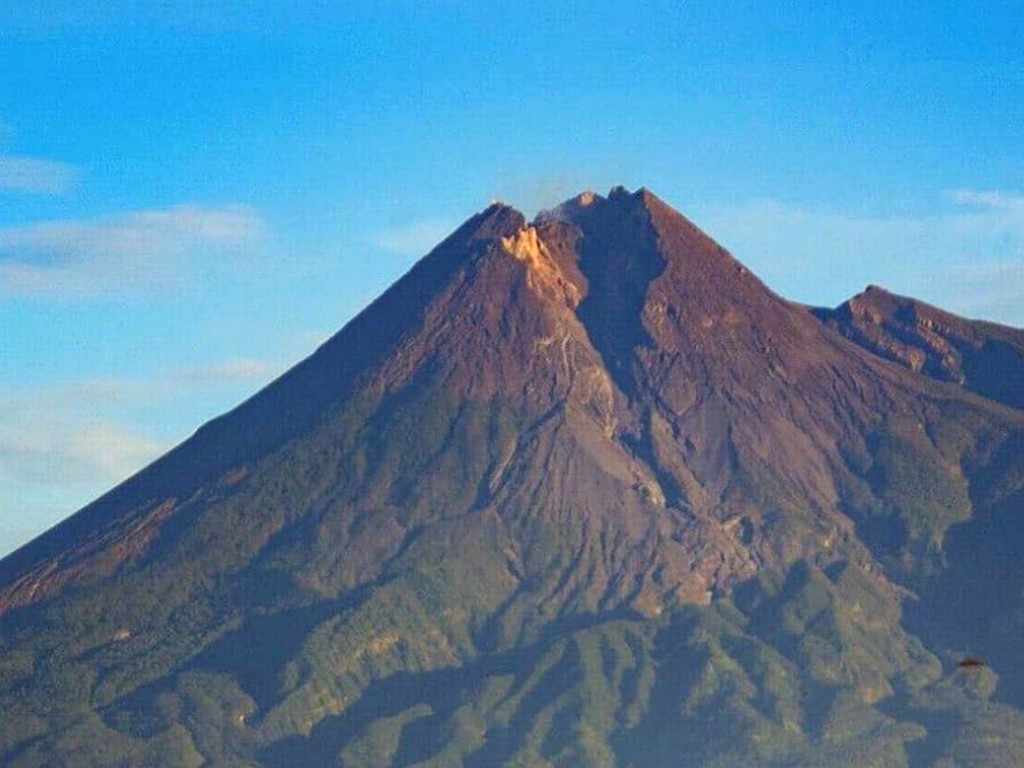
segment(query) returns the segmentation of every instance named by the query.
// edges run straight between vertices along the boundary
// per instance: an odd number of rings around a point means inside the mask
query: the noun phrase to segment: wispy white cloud
[[[60,194],[74,186],[79,176],[78,170],[71,165],[51,160],[27,157],[0,155],[0,189],[31,194]]]
[[[181,281],[186,277],[183,261],[191,256],[238,247],[259,237],[264,231],[263,222],[256,212],[246,207],[209,208],[194,206],[179,206],[162,210],[137,212],[93,220],[41,222],[23,226],[0,228],[0,295],[56,295],[75,296],[122,292],[143,287],[164,286]]]
[[[57,486],[87,482],[106,486],[123,479],[144,466],[167,447],[155,440],[101,418],[85,409],[76,408],[52,392],[39,396],[23,396],[10,399],[0,411],[0,475],[17,481]]]
[[[370,244],[404,257],[418,257],[426,254],[454,229],[454,225],[449,222],[437,220],[423,220],[377,231],[368,237]]]
[[[22,544],[142,468],[171,446],[164,442],[118,422],[97,408],[98,393],[75,392],[77,386],[34,392],[0,391],[0,475],[3,481],[0,496],[0,556]]]
[[[826,211],[769,200],[740,205],[711,207],[699,212],[699,222],[782,295],[812,304],[836,305],[872,282],[929,301],[959,313],[1024,327],[1024,195],[1003,191],[961,189],[946,193],[943,207],[925,214],[883,216]]]
[[[233,358],[205,365],[183,368],[173,372],[170,377],[173,381],[195,384],[212,384],[230,382],[269,381],[284,371],[283,363],[253,358]]]
[[[233,393],[239,384],[262,385],[284,371],[289,363],[252,358],[231,358],[211,363],[167,370],[148,377],[85,379],[37,389],[0,388],[0,475],[58,484],[86,479],[103,483],[120,481],[171,446],[134,423],[140,413],[163,410],[175,402],[222,390]]]
[[[955,265],[944,271],[949,280],[946,291],[948,304],[962,314],[1024,328],[1024,256],[1015,259]]]
[[[983,209],[991,209],[1024,213],[1024,195],[1001,191],[985,190],[958,189],[948,191],[947,196],[950,201],[958,205],[973,206]]]
[[[205,420],[235,404],[244,390],[253,391],[286,369],[287,362],[247,358],[234,358],[205,364],[166,370],[147,377],[87,379],[31,390],[0,386],[0,556],[53,524],[152,462]],[[181,406],[191,415],[182,420]]]

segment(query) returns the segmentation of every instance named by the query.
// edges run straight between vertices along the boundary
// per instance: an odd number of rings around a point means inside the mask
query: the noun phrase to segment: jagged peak
[[[557,295],[563,296],[568,304],[575,306],[580,302],[580,290],[572,281],[568,280],[541,237],[536,226],[530,225],[522,228],[511,235],[500,238],[501,247],[505,252],[526,265],[528,282],[534,289],[539,291],[545,285],[554,290]]]
[[[525,216],[517,209],[502,202],[494,201],[487,208],[466,220],[445,242],[454,241],[477,241],[498,240],[511,234],[523,228],[526,224]]]
[[[912,297],[896,293],[876,284],[868,284],[863,291],[855,295],[840,305],[839,310],[858,311],[869,310],[888,313],[902,309],[933,315],[939,315],[951,318],[957,318],[954,314]]]
[[[541,210],[535,217],[533,223],[537,225],[550,222],[577,223],[581,215],[586,211],[593,208],[601,203],[605,202],[605,198],[589,189],[580,193],[549,209]]]
[[[1020,329],[998,323],[970,318],[942,308],[918,298],[894,292],[876,284],[869,284],[864,290],[848,299],[833,310],[818,310],[818,316],[840,313],[870,317],[875,322],[898,315],[915,318],[915,322],[927,325],[941,324],[950,327],[957,327],[960,333],[969,333],[968,326],[978,329],[985,328],[989,332],[1017,334]]]
[[[595,217],[606,217],[617,212],[621,214],[646,213],[656,236],[667,230],[681,230],[693,244],[722,253],[727,253],[718,243],[684,215],[665,202],[648,188],[642,186],[631,192],[625,186],[617,185],[610,190],[606,197],[587,189],[553,208],[539,212],[533,224],[554,221],[571,223],[584,228],[588,221]]]
[[[549,221],[558,221],[579,224],[581,219],[597,211],[603,210],[609,204],[620,205],[634,201],[639,201],[645,205],[649,200],[665,205],[645,188],[641,187],[635,192],[630,192],[625,186],[617,185],[610,190],[606,197],[588,189],[584,190],[550,209],[541,210],[534,219],[534,223],[541,223]]]
[[[841,304],[840,307],[849,307],[861,304],[890,304],[897,301],[914,301],[906,297],[902,296],[892,292],[877,284],[871,283],[866,286],[862,291],[852,296]]]
[[[749,270],[736,260],[729,252],[691,220],[663,200],[648,188],[642,186],[632,192],[620,185],[612,188],[606,197],[586,191],[539,215],[540,220],[554,219],[571,223],[585,231],[596,225],[599,229],[609,226],[620,228],[625,225],[647,232],[651,239],[662,243],[658,247],[670,263],[677,261],[691,266],[695,261],[703,262],[705,268],[711,263],[718,263],[731,274],[747,275]]]
[[[639,204],[644,207],[648,208],[657,206],[674,210],[647,187],[642,186],[631,192],[625,186],[619,185],[610,190],[607,199],[614,202]]]
[[[508,253],[521,260],[535,264],[547,258],[547,248],[539,236],[536,228],[531,225],[517,231],[513,235],[501,238],[502,246]]]
[[[646,187],[641,187],[632,192],[623,185],[615,185],[605,197],[589,189],[582,191],[551,208],[540,211],[534,219],[534,224],[553,220],[574,223],[578,223],[578,217],[604,210],[610,205],[617,207],[639,205],[646,208],[656,207],[672,211],[672,208]]]

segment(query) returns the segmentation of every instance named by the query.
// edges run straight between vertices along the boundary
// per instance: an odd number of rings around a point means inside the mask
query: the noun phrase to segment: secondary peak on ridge
[[[309,357],[125,483],[0,562],[0,764],[12,768],[91,765],[342,765],[346,766],[618,764],[649,768],[686,760],[692,766],[903,765],[916,755],[940,765],[979,750],[989,765],[1021,765],[1024,647],[1020,642],[1024,533],[1013,521],[1024,492],[1024,331],[956,318],[917,302],[870,291],[857,300],[867,312],[812,311],[776,296],[707,235],[645,189],[615,188],[605,197],[585,191],[533,227],[513,207],[497,202],[472,216]],[[950,677],[966,648],[993,665],[983,690]],[[987,701],[998,673],[999,698]]]
[[[502,202],[493,202],[490,206],[469,219],[458,231],[464,231],[473,240],[483,240],[498,239],[509,236],[526,226],[525,216],[515,208]]]

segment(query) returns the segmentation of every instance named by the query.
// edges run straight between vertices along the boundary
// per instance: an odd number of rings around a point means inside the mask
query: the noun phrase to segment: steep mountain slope
[[[1010,764],[1024,756],[1024,656],[1013,641],[1024,619],[1019,521],[1024,491],[1024,414],[973,373],[964,387],[899,364],[841,324],[843,312],[817,314],[779,298],[697,228],[648,192],[616,189],[606,198],[586,193],[527,223],[519,212],[498,204],[472,218],[310,358],[147,469],[0,564],[0,760],[6,765],[682,766],[941,765]],[[980,654],[988,665],[968,672],[956,666],[963,653]]]
[[[1016,408],[1024,408],[1024,331],[991,323],[967,320],[916,300],[892,294],[876,286],[869,286],[866,291],[833,310],[815,310],[819,317],[853,341],[881,356],[939,380],[957,383],[970,390]]]

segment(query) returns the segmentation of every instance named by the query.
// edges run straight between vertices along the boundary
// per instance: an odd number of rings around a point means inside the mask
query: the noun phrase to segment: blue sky
[[[814,304],[835,305],[872,282],[975,316],[1024,327],[1024,14],[1011,2],[460,3],[234,3],[40,2],[13,1],[0,21],[0,542],[3,554],[80,507],[308,354],[459,222],[498,197],[532,213],[586,188],[647,186],[705,228],[784,296]]]

